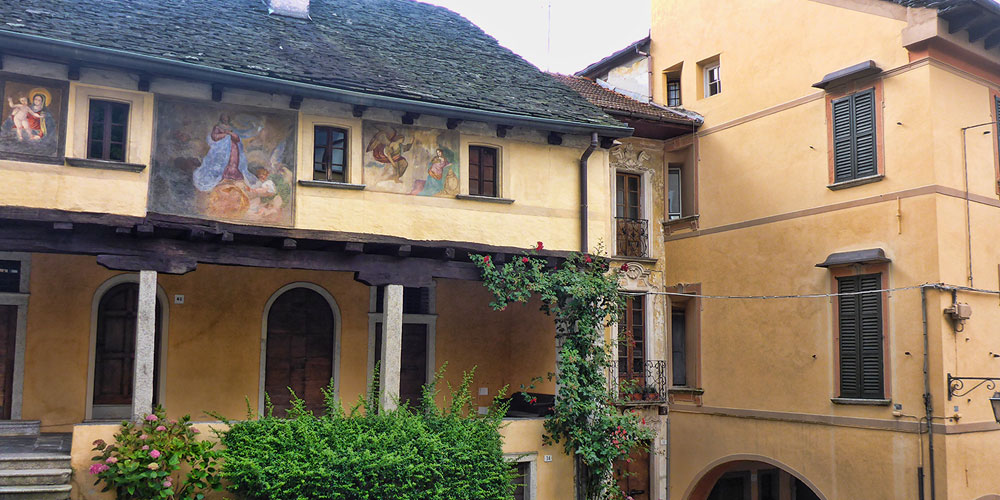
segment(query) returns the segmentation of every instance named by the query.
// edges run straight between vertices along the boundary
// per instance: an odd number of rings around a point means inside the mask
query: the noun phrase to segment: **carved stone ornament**
[[[651,281],[651,271],[647,269],[641,264],[637,262],[627,262],[625,266],[627,270],[622,272],[619,277],[619,288],[626,290],[633,290],[656,291],[658,287]]]
[[[635,145],[631,143],[626,143],[615,147],[610,150],[610,162],[612,167],[636,170],[653,170],[646,165],[651,158],[650,154],[640,148],[637,152]]]

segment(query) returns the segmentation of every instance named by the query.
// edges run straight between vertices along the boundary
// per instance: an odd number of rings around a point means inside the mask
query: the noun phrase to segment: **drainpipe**
[[[591,136],[591,143],[581,156],[580,163],[580,202],[581,252],[586,253],[589,251],[588,238],[588,214],[588,160],[592,153],[598,146],[598,134],[594,131]]]
[[[928,328],[927,299],[926,292],[928,288],[933,286],[926,285],[921,287],[922,318],[923,326],[924,358],[923,369],[925,392],[924,397],[928,437],[929,470],[930,482],[930,496],[931,500],[935,500],[936,496],[934,455],[932,421],[933,410],[930,385],[929,366],[929,339]]]

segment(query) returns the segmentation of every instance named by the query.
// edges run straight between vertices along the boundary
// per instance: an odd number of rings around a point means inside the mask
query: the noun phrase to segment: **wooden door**
[[[0,419],[11,419],[11,414],[13,379],[13,363],[17,323],[18,306],[12,305],[0,305],[0,386],[2,406],[0,410]]]
[[[109,413],[103,413],[95,408],[94,418],[126,418],[131,412],[134,368],[135,340],[137,321],[139,287],[138,283],[123,283],[113,287],[103,295],[98,306],[93,399],[93,406],[109,407]],[[161,304],[157,300],[155,323],[153,401],[154,405],[158,404],[159,352],[161,332]]]
[[[642,447],[632,450],[628,460],[621,460],[616,463],[615,474],[620,491],[626,496],[630,496],[633,500],[651,500],[650,487],[650,454],[648,448]]]
[[[314,290],[300,287],[286,291],[274,301],[268,313],[265,370],[265,389],[274,407],[274,415],[283,418],[290,407],[291,395],[289,388],[299,397],[305,400],[308,409],[322,415],[324,408],[322,389],[329,385],[333,374],[333,350],[335,334],[335,320],[330,305],[324,297]]]

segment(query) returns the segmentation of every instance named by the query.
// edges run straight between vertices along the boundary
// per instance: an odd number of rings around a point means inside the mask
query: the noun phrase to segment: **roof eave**
[[[638,55],[638,48],[651,42],[651,37],[647,36],[642,39],[635,42],[598,61],[575,73],[574,76],[591,77],[598,73],[602,73],[606,70],[617,65],[622,58],[629,55]]]
[[[153,56],[4,30],[0,30],[0,48],[9,55],[13,53],[63,63],[84,63],[123,70],[128,72],[204,81],[234,87],[271,93],[279,92],[305,97],[322,99],[356,105],[500,124],[510,126],[518,126],[568,134],[587,134],[596,133],[608,137],[626,137],[632,135],[633,129],[622,126],[597,124],[476,109],[445,104],[421,101],[324,86],[218,68]]]

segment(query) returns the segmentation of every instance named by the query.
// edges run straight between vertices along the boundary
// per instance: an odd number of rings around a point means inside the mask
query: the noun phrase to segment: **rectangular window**
[[[619,318],[618,329],[618,363],[619,381],[635,381],[640,388],[645,385],[645,365],[646,360],[645,349],[645,296],[627,296],[624,314]]]
[[[992,94],[994,117],[995,122],[993,131],[995,139],[994,145],[995,149],[995,157],[996,189],[998,194],[1000,194],[1000,93],[994,90]]]
[[[833,143],[833,179],[835,183],[870,177],[878,175],[878,164],[876,126],[876,90],[872,88],[864,91],[831,100],[830,109]]]
[[[856,293],[881,290],[882,275],[878,273],[837,277],[837,287],[838,295],[838,318],[840,373],[840,397],[858,399],[884,399],[882,296],[882,292],[866,293]]]
[[[124,162],[125,158],[128,119],[130,106],[128,103],[91,99],[90,103],[88,127],[87,158],[100,160]]]
[[[681,90],[679,78],[672,78],[668,76],[667,81],[667,106],[681,106]]]
[[[497,182],[497,175],[498,171],[497,167],[498,149],[496,148],[481,146],[469,146],[469,194],[473,195],[494,197],[498,197]]]
[[[314,126],[314,159],[313,180],[318,180],[340,182],[346,182],[347,140],[347,130],[328,126]]]
[[[527,486],[529,482],[530,462],[524,461],[524,462],[510,463],[515,475],[512,482],[515,487],[514,492],[514,500],[526,500],[530,498],[527,493],[528,489]]]
[[[721,83],[720,64],[716,61],[715,63],[704,67],[704,84],[705,82],[704,96],[709,97],[721,93]]]
[[[687,333],[685,311],[682,307],[673,307],[671,317],[671,348],[672,356],[671,360],[672,380],[672,385],[677,386],[687,386],[687,346],[686,337]]]
[[[648,221],[643,217],[642,200],[642,179],[640,175],[622,172],[616,172],[615,254],[619,256],[648,257]]]
[[[683,216],[682,203],[682,174],[680,168],[668,168],[668,220],[678,219]]]
[[[641,191],[641,176],[634,174],[619,172],[616,175],[616,217],[632,219],[638,219],[642,216],[640,199]]]

